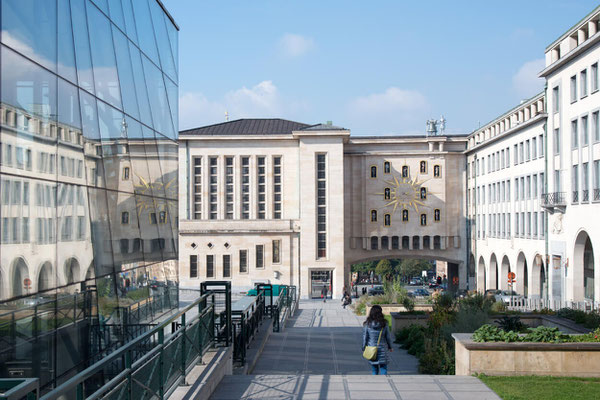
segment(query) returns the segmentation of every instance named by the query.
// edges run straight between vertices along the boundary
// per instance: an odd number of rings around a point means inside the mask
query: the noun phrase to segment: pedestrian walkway
[[[271,335],[251,375],[236,375],[226,376],[212,396],[213,400],[296,399],[366,399],[471,400],[499,400],[498,396],[475,377],[440,376],[418,375],[418,364],[416,359],[395,345],[388,366],[388,376],[370,376],[370,365],[362,358],[361,349],[363,317],[358,317],[349,309],[344,310],[338,301],[333,300],[326,303],[319,301],[301,301],[295,317],[289,320],[284,332]]]

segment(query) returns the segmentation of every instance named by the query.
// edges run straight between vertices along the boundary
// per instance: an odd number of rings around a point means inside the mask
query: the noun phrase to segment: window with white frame
[[[557,128],[555,128],[553,134],[553,143],[554,155],[560,155],[560,141],[561,143],[560,136],[560,130]]]
[[[599,111],[596,111],[592,113],[592,130],[594,139],[594,143],[600,141],[600,126]]]
[[[598,90],[599,88],[598,84],[599,80],[598,71],[598,63],[593,63],[595,64],[592,64],[590,69],[591,77],[591,91],[592,93]]]
[[[241,219],[250,219],[250,157],[244,155],[241,159]]]
[[[570,97],[571,103],[576,102],[577,100],[577,79],[576,75],[575,75],[570,78]]]
[[[257,219],[266,219],[266,158],[263,156],[259,156],[257,159]]]
[[[579,143],[578,136],[579,138],[578,131],[578,122],[577,120],[573,120],[572,122],[571,120],[571,132],[572,148],[575,149],[579,147]]]
[[[580,126],[581,134],[581,140],[582,146],[587,146],[589,141],[588,122],[588,116],[583,116],[581,119],[581,128]]]
[[[281,166],[282,156],[273,157],[273,219],[282,219],[282,164]]]
[[[327,165],[327,158],[326,154],[316,154],[317,202],[317,259],[327,258],[327,198],[326,194],[327,190],[327,181],[326,177]]]
[[[552,89],[552,96],[553,108],[553,112],[555,113],[559,112],[560,108],[560,104],[559,87],[557,86]]]
[[[230,156],[225,158],[225,219],[234,219],[234,158]]]
[[[217,219],[218,217],[218,157],[209,157],[209,168],[210,180],[209,193],[210,207],[210,211],[209,215],[211,220]]]
[[[584,70],[580,72],[580,97],[582,98],[586,96],[587,96],[587,70]]]

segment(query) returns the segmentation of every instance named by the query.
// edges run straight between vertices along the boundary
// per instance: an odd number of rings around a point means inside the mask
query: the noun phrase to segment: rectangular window
[[[524,143],[522,142],[520,143],[519,144],[519,163],[523,163],[525,159],[524,156]]]
[[[555,113],[559,112],[560,108],[560,104],[559,87],[557,86],[552,89],[553,113],[554,112]]]
[[[275,156],[277,157],[273,157],[273,219],[282,219],[282,167],[281,162],[282,158],[279,156]]]
[[[248,251],[246,250],[239,250],[239,272],[242,273],[247,273],[248,271]]]
[[[225,157],[225,219],[234,219],[234,157]]]
[[[581,185],[583,193],[583,197],[581,200],[585,202],[589,201],[589,164],[586,162],[582,164],[582,185]]]
[[[576,102],[577,100],[577,79],[576,75],[575,75],[570,78],[570,97],[571,103]]]
[[[560,155],[560,132],[558,128],[556,129],[554,129],[553,138],[553,143],[554,155]]]
[[[598,72],[598,63],[594,63],[591,67],[591,91],[592,93],[598,90],[599,88],[598,83],[599,79]]]
[[[528,140],[526,140],[525,145],[525,161],[530,161],[531,157],[531,148],[530,141]]]
[[[207,255],[206,258],[206,277],[209,278],[214,278],[214,255]]]
[[[326,173],[327,167],[327,160],[325,154],[316,154],[317,186],[317,258],[326,258],[327,254],[327,195],[326,197],[327,187]]]
[[[539,135],[539,141],[538,139],[539,149],[539,156],[542,157],[544,156],[545,150],[544,141],[544,137],[543,135]]]
[[[531,140],[531,159],[536,159],[537,157],[537,138],[535,137],[534,136]]]
[[[193,165],[192,176],[193,210],[193,219],[202,219],[202,157],[193,157],[192,162]]]
[[[581,142],[583,146],[587,146],[589,142],[589,138],[588,133],[589,135],[588,128],[588,116],[585,116],[581,118],[581,128],[580,126],[581,132]]]
[[[85,239],[86,230],[85,217],[83,216],[78,216],[78,239],[81,240]]]
[[[125,211],[123,211],[121,215],[121,223],[124,224],[129,224],[129,212]]]
[[[533,175],[532,184],[532,194],[533,198],[537,198],[538,196],[538,178],[537,174],[535,174]]]
[[[531,197],[531,176],[527,176],[526,181],[526,195],[527,199],[530,199]]]
[[[262,156],[257,158],[257,219],[266,219],[266,169],[265,158],[266,157]]]
[[[515,144],[514,147],[513,161],[514,165],[516,165],[520,162],[518,162],[519,158],[518,149],[518,144]]]
[[[540,212],[538,213],[539,217],[539,221],[540,225],[539,230],[539,235],[540,237],[544,237],[545,235],[545,227],[544,212]]]
[[[277,264],[281,263],[281,240],[273,240],[272,243],[272,262],[273,264]]]
[[[222,259],[223,263],[223,277],[226,278],[230,278],[231,276],[231,256],[229,255],[223,255]]]
[[[190,255],[190,264],[189,277],[192,278],[197,278],[198,276],[198,259],[197,255]]]
[[[600,160],[595,160],[594,163],[594,187],[595,191],[600,190]],[[600,200],[600,193],[597,199],[595,194],[594,199],[595,200]]]
[[[250,158],[246,156],[241,158],[241,217],[243,219],[250,219]]]
[[[599,112],[597,111],[592,114],[592,130],[594,139],[594,143],[600,141],[600,125]]]
[[[572,202],[576,204],[579,200],[579,176],[578,165],[573,165],[572,168],[572,191],[573,193],[572,198]]]
[[[123,170],[122,176],[122,180],[127,181],[125,180],[129,180],[130,168],[128,167],[124,167]],[[79,177],[80,173],[81,168],[78,168],[78,175]]]
[[[574,119],[571,123],[571,131],[572,149],[575,149],[579,147],[578,134],[578,121]]]
[[[151,212],[153,213],[150,213],[150,220],[151,224],[156,224],[158,223],[157,218],[157,216],[155,212]]]
[[[209,216],[212,221],[218,218],[218,157],[209,157],[209,177],[210,181],[209,192],[209,197],[210,205]]]
[[[584,70],[580,72],[580,97],[583,98],[583,97],[587,96],[587,70]]]
[[[63,223],[62,238],[63,241],[67,240],[71,240],[72,228],[72,217],[67,215],[64,219]]]
[[[27,217],[23,217],[22,220],[22,243],[29,243],[30,239],[29,222],[29,218]]]
[[[521,197],[520,196],[521,200],[524,200],[525,198],[525,181],[524,177],[521,177],[520,180],[520,187],[519,189]]]
[[[256,264],[256,269],[264,269],[264,245],[256,245],[255,248]]]
[[[555,170],[554,173],[554,191],[556,192],[560,192],[562,187],[561,176],[561,171],[559,170]]]

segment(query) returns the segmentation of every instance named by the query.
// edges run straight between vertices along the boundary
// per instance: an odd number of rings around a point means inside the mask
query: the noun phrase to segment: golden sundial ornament
[[[384,200],[388,202],[383,207],[393,207],[393,213],[399,207],[406,209],[410,207],[414,208],[416,212],[419,212],[419,206],[426,207],[424,200],[421,195],[421,185],[427,180],[420,181],[416,178],[400,178],[400,180],[395,176],[393,176],[393,181],[384,181],[389,187],[389,194],[384,188],[384,192],[375,194],[384,195]]]

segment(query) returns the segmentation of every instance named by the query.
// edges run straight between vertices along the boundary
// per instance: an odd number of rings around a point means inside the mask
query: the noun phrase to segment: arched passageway
[[[80,281],[80,266],[78,261],[74,258],[68,258],[65,263],[65,270],[66,284],[68,285]]]
[[[497,259],[495,255],[496,254],[492,254],[490,260],[488,279],[488,283],[487,287],[490,289],[497,289],[499,288],[498,283],[498,270]]]
[[[536,254],[533,261],[531,269],[531,286],[529,289],[529,297],[536,298],[545,298],[544,288],[545,286],[545,269],[542,255]]]
[[[486,271],[484,259],[482,256],[480,256],[477,268],[477,290],[484,293],[487,288],[486,275]]]
[[[523,252],[520,252],[517,257],[516,280],[516,284],[514,290],[523,295],[528,297],[528,291],[529,287],[528,282],[528,267],[526,258]]]
[[[574,262],[573,264],[575,277],[582,277],[580,282],[575,282],[574,287],[574,298],[576,301],[580,301],[584,299],[593,301],[595,297],[594,253],[590,237],[585,231],[581,231],[576,238],[574,249]],[[583,290],[578,290],[580,288]]]
[[[508,279],[508,275],[510,271],[511,273],[511,267],[510,262],[507,256],[505,255],[502,259],[500,274],[498,278],[500,282],[499,288],[503,290],[508,290],[509,288]]]
[[[27,264],[23,258],[19,257],[13,262],[12,271],[12,281],[11,281],[13,297],[25,295],[30,291],[25,288],[25,279],[29,279],[29,273]]]
[[[52,283],[52,267],[51,263],[47,261],[42,265],[38,274],[37,286],[37,290],[40,291],[46,290],[52,287],[51,281]]]

